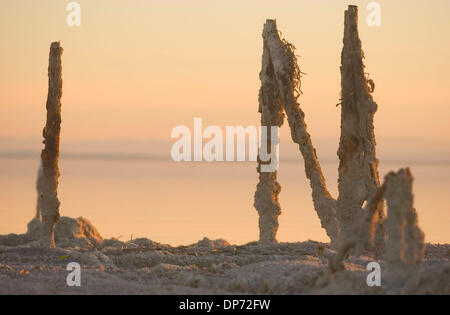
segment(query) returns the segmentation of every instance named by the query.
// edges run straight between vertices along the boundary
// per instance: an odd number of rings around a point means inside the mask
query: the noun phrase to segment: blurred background
[[[203,237],[224,238],[233,243],[242,243],[258,239],[257,214],[252,204],[257,181],[256,163],[176,163],[170,160],[171,130],[178,125],[193,127],[193,117],[202,117],[204,126],[259,125],[258,95],[262,48],[262,28],[266,18],[276,18],[283,36],[297,47],[300,65],[303,72],[301,104],[331,192],[337,196],[337,151],[340,129],[339,90],[344,11],[349,3],[359,5],[359,30],[365,54],[366,71],[376,84],[374,98],[378,104],[375,125],[381,174],[409,165],[414,176],[415,205],[419,214],[419,223],[429,242],[450,242],[450,76],[450,2],[446,0],[418,1],[377,1],[381,6],[381,27],[369,27],[366,22],[368,1],[274,1],[268,0],[222,1],[78,0],[81,7],[81,27],[69,27],[66,22],[68,1],[2,0],[0,5],[0,234],[24,232],[35,211],[36,199],[35,184],[42,141],[48,80],[47,75],[49,44],[60,40],[63,47],[63,114],[59,193],[62,215],[74,217],[83,216],[92,221],[104,237],[148,237],[156,241],[175,245],[191,243]],[[291,140],[287,122],[281,132],[279,180],[282,186],[280,197],[282,209],[278,237],[280,241],[327,240],[312,205],[311,192],[304,174],[302,157]]]

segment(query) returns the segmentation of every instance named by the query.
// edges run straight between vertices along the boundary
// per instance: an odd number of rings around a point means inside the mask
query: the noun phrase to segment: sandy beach
[[[385,270],[385,263],[367,252],[358,257],[350,256],[345,263],[346,270],[330,276],[328,261],[324,254],[328,249],[328,244],[312,241],[293,243],[283,243],[263,246],[255,242],[242,245],[231,245],[224,240],[210,240],[206,238],[193,245],[174,247],[143,238],[124,242],[114,239],[104,240],[101,245],[91,246],[85,238],[59,240],[55,249],[45,249],[39,248],[36,241],[17,246],[0,246],[0,294],[377,294],[450,294],[450,245],[426,244],[425,257],[418,271],[399,281],[396,277]],[[65,269],[70,262],[78,262],[81,266],[81,287],[69,287],[65,281],[70,272]],[[366,280],[369,273],[366,268],[368,263],[375,261],[381,265],[381,286],[368,287]]]

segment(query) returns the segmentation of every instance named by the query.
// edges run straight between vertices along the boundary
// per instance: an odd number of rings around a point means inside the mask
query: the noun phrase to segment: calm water
[[[156,241],[175,245],[193,243],[205,236],[212,238],[223,238],[233,243],[241,243],[256,240],[258,236],[257,214],[252,204],[257,178],[255,163],[180,163],[139,159],[85,159],[63,158],[60,164],[62,173],[59,192],[62,215],[74,217],[83,216],[91,220],[104,237],[120,237],[124,240],[144,236]],[[13,158],[1,157],[0,162],[0,234],[25,232],[27,222],[33,217],[36,202],[35,181],[39,160],[32,158]],[[279,180],[282,186],[280,197],[283,212],[280,218],[280,227],[278,237],[280,241],[295,241],[311,239],[326,241],[326,236],[313,209],[309,185],[304,174],[302,160],[298,162],[282,163],[279,170]],[[422,164],[410,164],[414,177],[415,205],[418,211],[420,225],[425,232],[427,241],[436,242],[450,242],[450,165],[428,165]],[[336,196],[337,164],[322,164],[331,193]],[[389,170],[397,169],[402,165],[389,165],[383,164],[379,172],[384,175]]]

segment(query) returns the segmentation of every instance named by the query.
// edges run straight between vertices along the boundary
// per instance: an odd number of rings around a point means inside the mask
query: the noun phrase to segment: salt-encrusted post
[[[58,180],[60,174],[58,164],[59,152],[61,114],[62,78],[62,71],[61,58],[63,50],[59,42],[53,42],[50,47],[48,75],[49,79],[48,95],[46,104],[47,114],[47,120],[43,132],[44,142],[45,146],[41,153],[42,169],[40,172],[38,180],[38,210],[42,219],[40,243],[42,247],[52,248],[55,247],[54,236],[54,228],[60,216],[59,211],[60,203],[57,196]]]
[[[374,88],[373,82],[367,79],[364,72],[363,55],[357,27],[358,23],[358,12],[356,6],[349,6],[345,13],[345,21],[343,47],[341,58],[341,133],[338,154],[340,162],[338,184],[339,196],[337,200],[337,207],[336,211],[341,230],[342,239],[352,238],[351,229],[357,219],[361,214],[363,203],[370,201],[380,185],[378,170],[378,161],[376,157],[375,146],[376,146],[373,120],[377,105],[370,94]],[[378,236],[377,241],[381,247],[383,232],[381,228],[384,216],[383,203],[378,204],[377,212],[379,217]]]
[[[412,184],[413,180],[410,170],[408,168],[397,171],[399,172],[390,172],[386,177],[386,189],[385,196],[387,204],[388,213],[387,222],[387,234],[386,259],[389,264],[390,270],[395,272],[402,271],[408,271],[416,266],[422,261],[424,252],[424,235],[418,225],[417,214],[413,206]]]
[[[287,115],[293,141],[298,144],[304,159],[306,176],[310,181],[315,209],[320,219],[322,227],[325,229],[332,242],[334,242],[339,233],[339,229],[336,217],[335,208],[335,201],[331,196],[327,189],[320,165],[316,155],[316,151],[312,144],[310,136],[307,132],[303,112],[300,108],[297,99],[300,93],[300,71],[294,51],[294,47],[286,41],[280,39],[275,20],[267,20],[264,26],[263,37],[268,49],[272,65],[283,107]]]
[[[276,243],[276,235],[278,228],[278,217],[281,213],[280,202],[279,204],[278,196],[281,190],[281,186],[277,181],[277,171],[269,172],[265,172],[261,169],[262,165],[270,163],[272,161],[262,161],[261,156],[258,154],[258,165],[257,170],[259,174],[259,181],[254,198],[254,205],[259,215],[260,243],[267,244]],[[274,147],[272,143],[272,126],[280,127],[283,123],[284,115],[282,111],[282,102],[279,94],[275,74],[265,38],[263,44],[262,69],[260,73],[261,87],[259,93],[259,108],[258,110],[261,114],[261,126],[266,129],[266,137],[267,141],[262,141],[261,146],[268,146],[264,149],[270,156]]]
[[[387,235],[386,244],[386,258],[391,276],[391,284],[414,271],[423,259],[424,249],[424,234],[418,225],[417,213],[413,206],[413,199],[412,188],[413,178],[409,169],[408,168],[397,171],[397,173],[391,172],[386,176],[383,185],[377,189],[371,200],[364,209],[364,214],[356,221],[351,230],[353,236],[341,241],[338,252],[330,257],[329,264],[330,268],[333,273],[344,269],[344,260],[352,248],[356,248],[356,254],[360,254],[362,250],[367,243],[370,233],[376,223],[377,208],[383,197],[386,199],[388,214],[386,221],[386,231]]]

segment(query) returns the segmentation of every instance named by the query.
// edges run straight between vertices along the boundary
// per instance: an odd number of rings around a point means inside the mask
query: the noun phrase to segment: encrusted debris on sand
[[[174,247],[142,238],[125,242],[115,239],[109,239],[97,244],[84,244],[79,247],[79,238],[66,238],[53,249],[40,248],[36,241],[16,246],[0,245],[0,294],[156,294],[310,294],[337,293],[348,294],[425,293],[450,294],[450,245],[427,245],[425,257],[418,272],[407,279],[393,291],[383,285],[385,278],[390,276],[385,272],[386,264],[367,251],[358,257],[350,256],[345,262],[345,270],[335,274],[331,280],[328,279],[328,260],[325,253],[330,251],[328,244],[311,241],[295,243],[285,243],[262,245],[254,242],[243,245],[231,245],[224,240],[212,240],[205,238],[193,245]],[[382,287],[369,287],[366,283],[367,274],[366,265],[373,260],[379,262],[382,269]],[[75,288],[66,286],[66,278],[69,272],[65,269],[69,262],[78,262],[81,266],[82,286]]]

